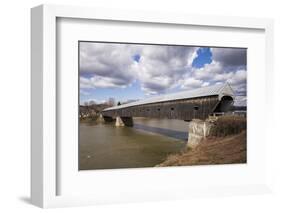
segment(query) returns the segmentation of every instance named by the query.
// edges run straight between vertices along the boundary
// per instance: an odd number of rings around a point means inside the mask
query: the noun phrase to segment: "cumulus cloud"
[[[215,61],[219,61],[225,68],[238,67],[242,66],[242,67],[246,66],[247,54],[247,50],[244,48],[213,48],[211,49],[212,53],[212,59]]]
[[[239,70],[237,71],[232,73],[230,80],[229,78],[229,83],[234,84],[238,84],[245,83],[246,81],[247,75],[246,70]]]
[[[81,42],[80,45],[80,72],[81,76],[87,75],[91,77],[87,84],[85,78],[82,79],[81,86],[85,83],[86,87],[99,87],[103,88],[107,86],[112,87],[119,87],[126,86],[132,83],[135,79],[136,74],[132,68],[135,62],[132,57],[132,52],[137,52],[137,48],[132,48],[132,45],[116,44],[103,43]]]
[[[192,77],[191,78],[187,78],[182,80],[181,83],[181,88],[185,89],[189,89],[196,88],[208,85],[206,81],[205,83],[203,80],[196,79]]]
[[[91,94],[80,87],[80,95],[85,96],[87,96]]]
[[[222,65],[219,62],[213,61],[209,64],[205,64],[203,67],[199,68],[193,68],[191,73],[196,79],[200,79],[206,81],[208,81],[214,78],[215,76],[224,74]]]
[[[235,105],[241,105],[246,104],[246,94],[247,90],[246,85],[247,78],[246,63],[246,49],[222,48],[211,48],[212,56],[212,61],[210,64],[206,64],[200,68],[192,68],[191,72],[188,77],[190,80],[186,79],[187,82],[191,82],[189,88],[196,88],[201,87],[205,84],[209,85],[216,84],[221,84],[227,82],[231,85],[234,90],[237,97],[240,97],[235,101]]]
[[[235,99],[235,105],[238,106],[246,106],[247,101],[247,97],[245,96],[236,96]]]
[[[198,56],[197,47],[151,45],[121,44],[104,43],[80,42],[80,89],[103,88],[127,88],[135,82],[138,82],[143,92],[147,95],[151,95],[163,93],[176,88],[186,90],[227,82],[229,82],[239,97],[239,103],[246,102],[246,86],[247,74],[246,70],[247,50],[239,48],[211,48],[212,57],[212,61],[199,68],[193,67],[192,62]]]
[[[178,86],[178,82],[186,72],[190,71],[192,61],[196,56],[196,48],[191,47],[173,46],[149,46],[141,49],[141,56],[139,62],[135,64],[134,68],[138,74],[138,78],[140,81],[142,90],[150,94],[160,93],[164,92],[168,89]]]
[[[80,88],[84,89],[85,88],[124,88],[126,87],[125,85],[129,82],[124,81],[123,79],[107,77],[97,76],[95,76],[90,78],[80,77]]]
[[[90,75],[90,77],[81,77],[80,82],[81,88],[120,88],[120,87],[124,88],[132,84],[135,80],[139,80],[142,90],[147,94],[156,94],[164,92],[168,89],[177,86],[178,82],[182,75],[190,69],[193,60],[196,56],[196,48],[192,47],[174,46],[150,45],[111,44],[109,43],[96,43],[82,42],[80,45],[80,68],[81,76]],[[133,57],[137,55],[139,56],[137,62]]]

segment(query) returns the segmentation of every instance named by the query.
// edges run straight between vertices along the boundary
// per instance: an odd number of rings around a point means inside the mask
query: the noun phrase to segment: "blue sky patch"
[[[206,64],[210,64],[212,61],[212,54],[210,48],[205,48],[205,47],[203,48],[199,48],[197,51],[197,57],[193,60],[192,65],[193,67],[197,68],[201,68]]]

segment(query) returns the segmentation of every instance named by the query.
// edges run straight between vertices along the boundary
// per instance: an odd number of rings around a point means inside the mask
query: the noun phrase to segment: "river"
[[[79,169],[82,170],[103,169],[126,168],[131,168],[152,167],[164,161],[169,154],[180,152],[186,145],[188,135],[187,131],[188,127],[188,123],[180,120],[162,119],[134,118],[134,127],[115,127],[114,122],[110,123],[98,122],[80,122],[79,151]]]

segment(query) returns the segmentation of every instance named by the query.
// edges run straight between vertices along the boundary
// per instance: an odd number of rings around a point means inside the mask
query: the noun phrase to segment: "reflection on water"
[[[167,155],[181,151],[185,147],[188,133],[187,134],[188,123],[179,120],[157,119],[150,119],[141,118],[137,119],[134,119],[134,127],[115,127],[114,123],[80,123],[79,158],[79,167],[81,170],[90,169],[101,169],[128,168],[152,167],[162,162],[166,159]]]
[[[167,129],[156,127],[148,126],[141,124],[136,123],[135,125],[134,123],[134,128],[138,130],[141,130],[153,133],[159,134],[165,136],[170,137],[181,140],[186,141],[187,141],[188,137],[188,134],[189,133],[180,131]]]

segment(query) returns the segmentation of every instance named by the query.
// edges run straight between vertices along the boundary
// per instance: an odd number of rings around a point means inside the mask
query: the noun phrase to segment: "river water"
[[[131,168],[152,167],[164,161],[169,154],[180,152],[186,145],[188,135],[187,131],[188,127],[188,123],[180,120],[160,119],[134,118],[134,127],[115,127],[114,122],[110,123],[98,122],[80,122],[79,151],[79,170],[103,169],[126,168]]]

